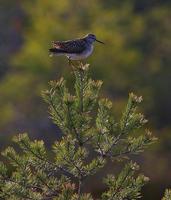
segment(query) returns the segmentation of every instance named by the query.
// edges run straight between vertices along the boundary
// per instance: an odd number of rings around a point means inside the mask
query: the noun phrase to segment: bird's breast
[[[91,47],[86,48],[83,52],[79,53],[67,54],[67,58],[68,57],[72,60],[81,60],[86,58],[92,54],[93,50],[93,45],[89,46]]]

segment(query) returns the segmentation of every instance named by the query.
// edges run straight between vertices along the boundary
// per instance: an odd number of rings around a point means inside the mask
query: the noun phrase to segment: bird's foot
[[[72,66],[73,64],[71,60],[69,58],[68,61],[69,66]]]
[[[84,65],[82,61],[80,59],[78,62],[79,66],[83,66]]]
[[[75,67],[72,61],[70,60],[72,59],[68,59],[68,63],[70,67],[71,67],[73,71],[75,71]]]
[[[84,63],[80,60],[77,61],[78,67],[80,69],[82,69],[84,65]]]

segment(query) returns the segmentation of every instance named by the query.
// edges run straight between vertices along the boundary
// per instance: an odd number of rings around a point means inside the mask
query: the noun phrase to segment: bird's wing
[[[84,40],[78,39],[77,40],[67,41],[58,41],[52,42],[53,47],[65,51],[65,53],[80,53],[86,49],[86,42]]]

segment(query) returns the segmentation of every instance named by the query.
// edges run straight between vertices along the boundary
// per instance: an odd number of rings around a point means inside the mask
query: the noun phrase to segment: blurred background
[[[72,83],[68,66],[67,59],[63,57],[56,57],[50,58],[47,53],[52,40],[65,40],[80,37],[90,32],[96,34],[99,40],[103,41],[107,44],[103,46],[97,43],[93,55],[86,60],[91,64],[91,75],[96,79],[102,79],[104,82],[102,95],[108,97],[113,100],[115,115],[120,116],[128,97],[128,93],[132,91],[138,95],[142,95],[144,99],[141,109],[149,120],[147,127],[153,131],[154,135],[158,137],[159,141],[139,157],[137,161],[141,166],[141,170],[145,175],[150,177],[151,181],[143,190],[143,200],[160,199],[166,187],[171,187],[171,77],[171,0],[144,0],[140,1],[132,0],[110,0],[106,1],[102,0],[43,0],[0,0],[0,37],[0,150],[11,143],[11,136],[18,133],[28,132],[30,137],[44,139],[47,146],[50,146],[54,140],[58,138],[60,132],[56,126],[48,119],[47,106],[43,101],[40,94],[42,89],[46,89],[49,80],[64,76]],[[96,184],[96,188],[90,185],[90,190],[97,194],[103,187]]]

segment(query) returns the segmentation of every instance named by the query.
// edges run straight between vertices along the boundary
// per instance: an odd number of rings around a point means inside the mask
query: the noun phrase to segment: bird
[[[52,44],[52,48],[49,49],[50,55],[51,56],[55,55],[60,56],[64,55],[65,56],[68,58],[69,63],[73,60],[81,61],[81,60],[85,59],[92,54],[94,48],[93,43],[96,41],[102,44],[104,44],[105,43],[99,40],[98,40],[94,34],[88,33],[90,34],[88,34],[81,38],[73,39],[75,40],[59,41],[53,41]]]

